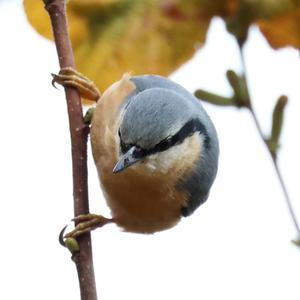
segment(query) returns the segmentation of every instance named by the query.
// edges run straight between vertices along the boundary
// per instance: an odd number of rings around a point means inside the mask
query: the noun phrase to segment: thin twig
[[[84,124],[83,117],[81,99],[79,94],[76,89],[70,88],[65,88],[69,120],[71,138],[72,152],[73,182],[74,214],[76,216],[81,214],[85,214],[89,212],[88,196],[87,169],[87,141],[89,130],[88,126]],[[66,5],[65,0],[43,0],[46,4],[45,8],[48,12],[50,17],[56,46],[60,65],[61,68],[68,67],[75,68],[75,64],[68,31],[66,13]],[[79,281],[81,297],[82,300],[97,300],[97,296],[92,255],[92,249],[90,232],[78,237],[80,252],[76,252],[72,257],[76,265]]]
[[[277,157],[273,151],[272,152],[263,133],[262,129],[257,116],[253,108],[251,98],[249,95],[250,104],[248,108],[253,119],[259,135],[266,146],[267,149],[272,159],[272,160],[276,174],[283,192],[284,197],[291,217],[298,235],[298,238],[300,238],[300,227],[295,213],[291,201],[289,194],[280,169],[278,165]],[[240,51],[243,72],[247,83],[246,67],[245,60],[242,47],[239,47]]]

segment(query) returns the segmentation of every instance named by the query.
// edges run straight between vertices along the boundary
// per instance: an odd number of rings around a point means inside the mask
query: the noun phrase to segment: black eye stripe
[[[197,119],[193,119],[189,121],[176,133],[176,134],[163,140],[157,144],[154,148],[148,150],[151,154],[164,151],[170,148],[175,145],[180,144],[188,137],[193,135],[196,132],[200,132],[204,135],[205,141],[204,139],[204,144],[208,149],[209,145],[209,139],[207,133],[207,131],[203,124],[198,120]]]
[[[209,139],[206,128],[204,126],[198,119],[192,119],[185,124],[176,134],[161,141],[152,148],[150,149],[143,149],[137,145],[127,144],[123,142],[121,137],[120,130],[118,132],[120,139],[120,144],[122,153],[126,153],[132,146],[137,146],[137,156],[145,156],[165,151],[175,145],[180,144],[188,137],[193,135],[196,132],[201,132],[204,137],[204,146],[209,149]]]
[[[164,151],[168,149],[168,148],[172,146],[172,137],[169,137],[165,139],[158,143],[154,148],[155,149],[159,151]]]

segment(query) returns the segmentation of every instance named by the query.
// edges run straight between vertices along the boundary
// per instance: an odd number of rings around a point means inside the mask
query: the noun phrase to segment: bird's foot
[[[100,93],[94,82],[89,79],[74,69],[70,67],[66,67],[61,69],[58,74],[51,74],[53,78],[52,83],[53,86],[55,86],[55,83],[59,84],[65,87],[69,87],[76,88],[79,92],[82,97],[89,100],[96,101],[100,98]]]
[[[63,236],[63,239],[71,238],[75,238],[75,239],[79,236],[83,234],[91,231],[97,228],[103,227],[105,225],[110,223],[114,223],[114,219],[112,219],[106,218],[101,215],[91,214],[83,214],[85,215],[80,215],[74,218],[73,221],[77,224],[74,230],[71,231]]]

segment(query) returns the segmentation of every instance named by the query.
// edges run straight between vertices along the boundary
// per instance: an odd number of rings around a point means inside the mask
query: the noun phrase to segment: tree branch
[[[81,99],[77,90],[72,88],[65,88],[68,112],[72,150],[73,184],[74,212],[74,216],[89,213],[88,194],[88,186],[87,179],[88,175],[87,168],[87,140],[89,131],[89,127],[84,123],[83,118]],[[66,14],[66,5],[65,0],[44,0],[46,9],[50,16],[59,62],[61,68],[68,67],[75,68],[74,59],[70,39],[68,33]],[[91,238],[90,232],[79,237],[78,240],[80,251],[73,254],[72,258],[76,265],[78,276],[82,300],[96,300],[97,296],[93,264]]]
[[[267,140],[264,135],[256,114],[253,108],[251,100],[249,96],[249,101],[250,105],[247,107],[249,110],[253,119],[258,132],[260,137],[265,145],[271,157],[278,180],[283,192],[284,198],[286,202],[288,209],[290,215],[296,230],[297,234],[297,240],[300,239],[300,227],[293,207],[287,188],[282,176],[282,174],[278,165],[277,157],[276,153],[273,152],[269,145]],[[246,79],[246,67],[244,55],[243,50],[244,49],[240,46],[239,48],[241,57],[241,61],[243,70],[243,72]],[[246,82],[247,84],[247,79]]]

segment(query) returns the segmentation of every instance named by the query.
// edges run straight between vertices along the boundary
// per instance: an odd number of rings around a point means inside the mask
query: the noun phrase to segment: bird
[[[187,90],[178,84],[163,76],[149,74],[133,76],[125,73],[120,80],[112,84],[99,98],[93,111],[90,127],[90,136],[92,152],[104,197],[112,215],[114,222],[125,231],[129,232],[150,234],[172,228],[184,217],[190,216],[197,208],[207,200],[212,185],[216,176],[218,167],[219,145],[217,133],[212,121],[197,98]],[[63,75],[56,75],[55,81],[64,85],[63,81],[70,83]],[[80,85],[85,77],[80,76]],[[91,88],[92,84],[88,82],[87,89]]]

